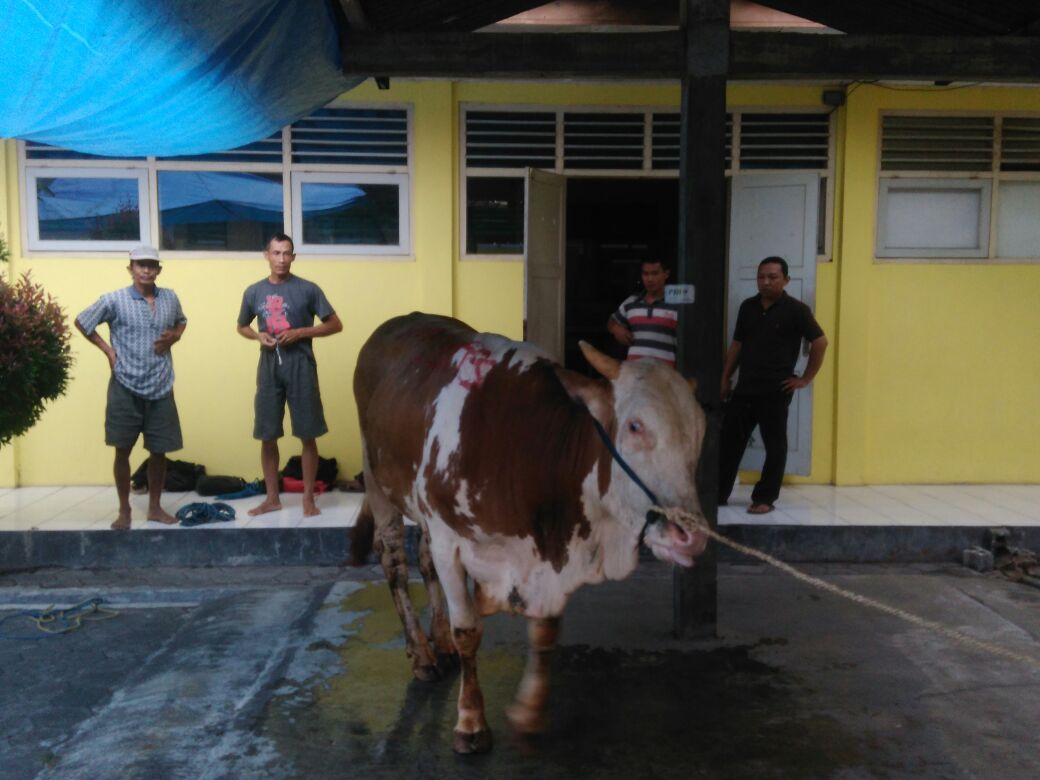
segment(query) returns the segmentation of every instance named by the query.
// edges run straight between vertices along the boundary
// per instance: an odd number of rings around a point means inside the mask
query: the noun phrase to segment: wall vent
[[[488,111],[469,111],[465,113],[466,153],[466,166],[470,168],[520,168],[529,167],[551,169],[555,167],[556,120],[553,112]]]
[[[964,117],[887,115],[882,121],[881,169],[885,171],[990,171],[992,164],[994,129],[993,117]]]
[[[680,136],[681,114],[677,113],[654,113],[652,119],[652,166],[654,170],[678,170],[680,159]],[[726,113],[725,145],[725,164],[727,171],[732,165],[732,129],[733,117],[732,113]]]
[[[408,119],[406,110],[396,109],[330,107],[321,109],[291,125],[291,140],[292,162],[296,164],[326,164],[372,166],[408,166]]]
[[[125,157],[117,158],[77,152],[59,147],[49,145],[32,141],[24,141],[26,159],[33,160],[109,160],[118,159],[122,160],[131,159],[143,160],[143,157]]]
[[[742,113],[740,119],[740,169],[745,170],[771,169],[824,170],[828,168],[829,150],[829,115],[822,113]]]
[[[1003,119],[1001,156],[1000,167],[1001,171],[1040,171],[1040,118],[1030,117],[1007,117]]]
[[[201,162],[262,163],[282,164],[282,135],[280,130],[268,137],[232,150],[203,154],[161,158],[158,160]]]
[[[612,170],[639,169],[643,168],[645,123],[644,113],[574,113],[564,114],[564,169],[603,169]]]

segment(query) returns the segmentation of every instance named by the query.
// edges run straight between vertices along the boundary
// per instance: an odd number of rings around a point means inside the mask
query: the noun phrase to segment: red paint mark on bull
[[[468,391],[480,386],[486,378],[488,372],[499,362],[491,357],[491,351],[485,347],[474,344],[467,344],[461,348],[462,355],[459,361],[457,376],[459,384]]]

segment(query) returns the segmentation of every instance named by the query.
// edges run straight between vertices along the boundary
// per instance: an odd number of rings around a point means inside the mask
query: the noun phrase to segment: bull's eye
[[[641,422],[637,420],[633,420],[628,422],[628,428],[629,432],[637,434],[643,432],[643,426]]]

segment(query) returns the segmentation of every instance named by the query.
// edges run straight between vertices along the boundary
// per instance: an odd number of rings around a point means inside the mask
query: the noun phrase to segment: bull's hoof
[[[491,729],[485,729],[471,733],[465,733],[457,730],[453,732],[453,749],[456,753],[465,754],[483,753],[491,750],[493,742]]]
[[[517,703],[515,703],[506,709],[506,716],[510,724],[517,733],[525,736],[541,734],[545,731],[547,723],[543,712]]]
[[[442,677],[441,671],[435,663],[433,664],[415,664],[412,669],[414,678],[423,682],[434,682],[439,681]]]

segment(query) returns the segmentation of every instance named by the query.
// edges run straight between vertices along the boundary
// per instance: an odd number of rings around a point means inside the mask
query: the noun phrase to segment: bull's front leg
[[[453,627],[453,638],[459,654],[462,676],[458,701],[458,718],[453,735],[453,750],[462,754],[485,752],[492,748],[492,734],[486,721],[483,695],[477,678],[476,655],[481,641],[483,630],[478,617],[474,626],[466,628],[460,627]]]
[[[529,649],[526,667],[513,704],[508,708],[506,714],[511,724],[517,732],[524,734],[533,734],[543,732],[546,726],[545,711],[549,687],[549,667],[559,632],[560,620],[559,616],[549,618],[530,618],[528,622]]]
[[[492,734],[486,720],[483,695],[477,678],[476,658],[483,632],[480,619],[466,584],[466,573],[456,552],[434,557],[448,603],[454,646],[458,652],[461,669],[461,681],[458,700],[458,717],[453,734],[453,748],[455,752],[464,754],[486,752],[492,748]]]

